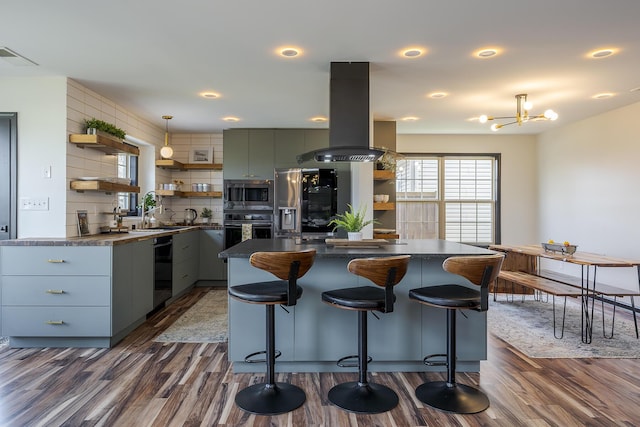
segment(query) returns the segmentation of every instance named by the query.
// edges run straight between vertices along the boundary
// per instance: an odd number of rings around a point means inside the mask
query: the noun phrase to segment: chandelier
[[[502,128],[502,127],[514,124],[521,126],[523,122],[538,120],[555,120],[558,118],[558,114],[554,110],[549,109],[538,115],[530,115],[529,111],[532,107],[531,103],[527,101],[527,94],[519,94],[515,96],[517,103],[516,116],[509,116],[497,117],[482,115],[478,118],[480,123],[485,123],[492,120],[513,120],[506,123],[493,123],[490,130],[496,131]]]
[[[173,156],[174,152],[172,148],[169,144],[169,130],[168,126],[169,120],[173,118],[173,116],[167,115],[161,117],[166,121],[166,130],[165,135],[164,146],[161,148],[160,153],[162,158],[169,159]]]

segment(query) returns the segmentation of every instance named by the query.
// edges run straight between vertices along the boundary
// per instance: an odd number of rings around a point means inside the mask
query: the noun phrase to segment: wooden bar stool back
[[[478,288],[474,288],[456,284],[446,284],[409,290],[409,298],[426,305],[447,309],[447,351],[446,355],[447,381],[428,382],[419,386],[416,390],[416,397],[424,403],[432,407],[448,412],[466,414],[481,412],[489,407],[489,399],[481,390],[465,385],[456,383],[455,377],[456,365],[456,309],[469,309],[479,311],[488,311],[489,286],[498,276],[504,258],[503,254],[477,256],[460,256],[447,258],[443,264],[443,270],[464,277]],[[443,355],[430,355],[425,358],[425,364],[433,364],[427,361],[433,357]]]
[[[240,408],[251,413],[263,415],[274,415],[291,411],[301,406],[307,400],[303,389],[287,383],[275,383],[275,360],[276,356],[275,343],[275,305],[294,306],[304,290],[297,284],[297,280],[306,274],[313,264],[316,253],[315,248],[304,251],[274,252],[254,252],[250,258],[250,264],[255,267],[267,271],[281,280],[252,283],[229,287],[229,295],[239,301],[255,304],[262,304],[266,306],[266,351],[252,353],[244,359],[248,362],[256,362],[250,359],[259,354],[266,353],[266,382],[252,385],[236,393],[235,402]]]
[[[398,396],[394,391],[383,385],[368,382],[367,368],[370,361],[367,352],[367,317],[368,311],[377,311],[385,313],[392,313],[395,300],[393,289],[404,277],[408,267],[410,255],[357,259],[351,260],[347,267],[349,272],[367,279],[378,286],[363,286],[327,291],[322,293],[323,302],[344,309],[358,311],[358,355],[343,357],[338,362],[338,366],[345,366],[345,360],[357,357],[358,361],[359,375],[359,381],[338,384],[329,391],[328,398],[332,403],[348,411],[359,413],[379,413],[393,409],[398,403]]]

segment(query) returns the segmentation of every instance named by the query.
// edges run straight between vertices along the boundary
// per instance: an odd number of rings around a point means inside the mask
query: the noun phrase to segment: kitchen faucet
[[[151,190],[146,193],[143,197],[142,206],[142,223],[141,228],[148,228],[145,219],[147,215],[153,212],[158,211],[161,215],[163,208],[161,199],[158,206],[147,209],[146,200],[147,202],[147,196],[152,195],[150,194],[156,195],[155,191]]]

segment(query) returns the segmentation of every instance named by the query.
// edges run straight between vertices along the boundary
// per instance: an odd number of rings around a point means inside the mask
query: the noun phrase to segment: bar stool
[[[377,311],[385,313],[392,312],[395,299],[393,287],[400,282],[406,273],[410,257],[409,255],[375,258],[354,259],[349,262],[347,267],[349,272],[368,279],[380,287],[364,286],[322,292],[322,298],[324,302],[342,309],[358,311],[358,353],[359,381],[338,384],[329,391],[328,396],[329,401],[339,407],[352,412],[370,414],[383,412],[393,409],[398,403],[398,396],[394,391],[383,385],[367,382],[367,366],[370,360],[367,353],[367,311]],[[338,361],[339,367],[347,359],[355,358],[357,356],[347,356]]]
[[[456,363],[456,309],[469,309],[479,311],[488,311],[489,284],[497,278],[504,258],[503,254],[483,256],[464,256],[450,257],[444,261],[443,266],[445,271],[464,277],[480,289],[475,289],[456,284],[446,284],[409,290],[409,298],[422,304],[447,309],[447,352],[446,356],[447,380],[443,381],[428,382],[421,385],[415,391],[416,397],[422,402],[437,409],[448,412],[464,414],[470,414],[483,411],[489,407],[489,399],[482,391],[466,385],[457,383],[455,379]],[[429,364],[428,359],[437,355],[425,356],[425,364]]]
[[[273,415],[289,412],[301,406],[307,400],[303,389],[287,383],[275,382],[275,305],[293,306],[301,296],[303,291],[296,281],[310,269],[314,261],[316,249],[302,251],[278,252],[256,252],[251,255],[250,262],[252,266],[270,272],[281,280],[245,284],[230,287],[228,291],[230,296],[243,302],[255,304],[262,304],[266,306],[266,351],[248,355],[245,361],[261,353],[266,353],[266,382],[253,385],[245,388],[236,394],[235,401],[240,408],[251,413],[263,415]]]

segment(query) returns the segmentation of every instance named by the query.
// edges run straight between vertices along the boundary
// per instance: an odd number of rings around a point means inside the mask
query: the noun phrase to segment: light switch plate
[[[36,198],[20,198],[20,210],[38,210],[45,211],[49,210],[49,201],[48,197],[40,197]]]

